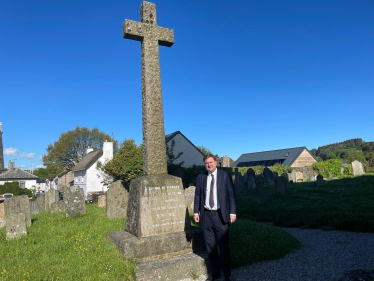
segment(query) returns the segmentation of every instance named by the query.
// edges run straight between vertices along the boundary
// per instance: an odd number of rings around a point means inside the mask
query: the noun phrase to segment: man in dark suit
[[[203,159],[207,171],[198,175],[196,183],[196,187],[194,201],[194,218],[195,222],[201,222],[205,244],[208,254],[208,258],[211,270],[207,280],[212,281],[220,278],[220,270],[222,269],[226,281],[232,280],[231,276],[230,265],[229,230],[229,225],[236,220],[236,197],[230,173],[216,169],[217,163],[215,157],[211,154],[206,154]],[[219,254],[217,247],[219,247]]]

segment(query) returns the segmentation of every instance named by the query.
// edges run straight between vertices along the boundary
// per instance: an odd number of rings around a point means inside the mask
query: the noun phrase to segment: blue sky
[[[303,146],[309,149],[353,138],[361,138],[367,141],[374,141],[373,119],[374,87],[374,2],[370,0],[309,1],[285,0],[228,1],[216,0],[161,0],[156,2],[158,26],[174,29],[175,43],[171,48],[160,47],[160,57],[166,134],[179,130],[196,145],[203,145],[221,156],[226,155],[235,160],[243,153]],[[16,166],[28,169],[41,165],[40,156],[46,153],[46,147],[58,139],[61,133],[79,126],[97,127],[120,141],[133,138],[138,144],[142,143],[140,42],[122,39],[122,24],[125,19],[138,20],[141,1],[87,0],[2,0],[0,4],[0,120],[3,124],[3,139],[6,166],[9,160],[16,159]]]

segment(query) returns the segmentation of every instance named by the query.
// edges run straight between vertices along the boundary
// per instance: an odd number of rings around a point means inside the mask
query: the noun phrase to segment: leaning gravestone
[[[352,162],[352,167],[353,175],[355,176],[359,175],[364,174],[363,167],[362,163],[356,160]]]
[[[125,257],[137,259],[141,264],[137,267],[136,274],[137,281],[146,280],[178,280],[191,277],[191,271],[198,275],[206,273],[205,259],[191,253],[192,248],[199,240],[189,231],[190,221],[181,179],[167,174],[166,150],[162,98],[158,45],[171,47],[174,42],[173,30],[157,26],[156,8],[154,3],[143,1],[141,5],[141,22],[125,20],[123,27],[124,38],[141,41],[142,88],[143,136],[143,176],[137,179],[132,180],[130,186],[129,200],[126,217],[125,231],[110,232],[108,236]]]
[[[64,195],[64,199],[63,201],[65,204],[66,217],[72,217],[86,214],[86,210],[84,194],[84,190],[81,188],[77,186],[73,186],[71,187],[67,187],[65,192]]]
[[[266,186],[271,186],[269,185],[273,186],[274,184],[274,177],[273,173],[270,169],[266,167],[263,172],[263,175],[265,179]]]
[[[186,199],[186,203],[188,208],[188,210],[190,214],[193,214],[194,203],[194,199],[195,191],[196,187],[194,186],[190,186],[184,190]]]
[[[23,195],[19,196],[15,196],[4,201],[5,217],[6,221],[8,221],[8,217],[14,214],[16,215],[20,213],[23,213],[25,222],[26,222],[26,227],[32,226],[31,225],[31,214],[29,202],[29,199],[27,195]]]
[[[106,195],[99,195],[98,198],[98,207],[102,208],[105,207],[106,207]]]
[[[38,211],[40,212],[45,211],[45,193],[40,194],[38,197],[37,197],[35,201],[36,209],[40,210]]]
[[[249,191],[254,190],[256,187],[256,176],[254,170],[251,168],[250,167],[247,171],[247,186]]]
[[[288,181],[286,177],[280,176],[282,177],[277,177],[275,180],[275,190],[276,194],[286,194],[288,191]]]
[[[27,222],[26,220],[27,214],[21,212],[19,213],[12,213],[9,215],[7,215],[6,222],[6,237],[7,239],[11,239],[18,238],[22,236],[27,235]]]
[[[125,181],[119,180],[111,184],[106,194],[106,215],[108,219],[118,218],[118,219],[126,217],[127,208],[129,196],[129,185]]]
[[[50,212],[51,211],[53,213],[61,212],[65,211],[65,205],[64,201],[58,201],[51,204]]]

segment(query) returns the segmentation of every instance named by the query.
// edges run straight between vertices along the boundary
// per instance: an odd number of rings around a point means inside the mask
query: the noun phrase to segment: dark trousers
[[[217,278],[220,274],[221,268],[225,276],[231,276],[230,266],[231,262],[230,261],[229,234],[229,224],[224,224],[219,210],[215,212],[205,211],[204,216],[202,223],[203,234],[206,248],[208,253],[208,258],[210,266],[212,272],[208,272]]]

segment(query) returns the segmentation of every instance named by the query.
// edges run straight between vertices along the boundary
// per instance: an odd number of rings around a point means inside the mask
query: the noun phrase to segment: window
[[[20,188],[25,188],[25,181],[19,181],[19,184]]]
[[[77,183],[78,182],[78,178],[76,176],[75,178],[75,182]]]
[[[84,181],[84,177],[82,175],[81,179],[81,183],[85,182]]]

